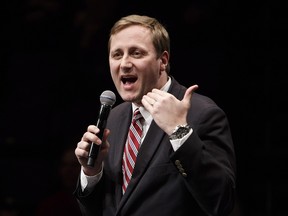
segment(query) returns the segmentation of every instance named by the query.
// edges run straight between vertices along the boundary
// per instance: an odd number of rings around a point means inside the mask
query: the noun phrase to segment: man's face
[[[161,88],[165,83],[160,78],[162,75],[160,66],[162,65],[161,58],[157,58],[156,52],[152,42],[152,35],[149,29],[138,25],[134,25],[126,28],[111,37],[109,60],[110,70],[113,81],[120,95],[124,101],[129,101],[141,104],[142,96],[154,88]]]

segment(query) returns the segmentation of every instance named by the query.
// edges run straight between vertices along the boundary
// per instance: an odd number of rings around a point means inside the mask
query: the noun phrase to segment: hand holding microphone
[[[107,119],[109,115],[110,111],[116,100],[116,96],[115,95],[112,91],[108,90],[106,90],[100,95],[100,99],[101,105],[96,126],[98,127],[100,131],[97,135],[102,141],[104,130],[106,126]],[[90,148],[87,165],[91,167],[93,167],[99,151],[101,147],[101,145],[98,145],[94,143],[92,143]]]

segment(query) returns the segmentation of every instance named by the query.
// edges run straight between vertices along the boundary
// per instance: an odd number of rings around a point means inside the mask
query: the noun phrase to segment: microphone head
[[[116,96],[112,91],[108,90],[107,90],[103,92],[102,93],[100,96],[100,100],[101,104],[106,105],[113,106],[116,101]]]

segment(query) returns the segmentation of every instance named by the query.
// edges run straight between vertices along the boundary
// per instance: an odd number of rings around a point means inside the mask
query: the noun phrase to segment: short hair
[[[137,25],[142,26],[150,30],[152,34],[152,41],[156,51],[157,57],[158,59],[164,51],[167,51],[170,55],[170,38],[168,33],[165,27],[156,19],[148,16],[132,14],[127,16],[123,17],[114,24],[110,31],[110,35],[108,43],[108,53],[110,52],[111,38],[113,35],[126,28],[130,26]],[[170,69],[170,67],[169,62],[166,69],[167,73],[169,73]]]

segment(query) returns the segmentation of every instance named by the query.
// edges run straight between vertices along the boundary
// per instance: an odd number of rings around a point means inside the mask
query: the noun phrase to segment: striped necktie
[[[142,133],[142,128],[141,119],[143,118],[138,108],[134,111],[134,112],[128,135],[128,138],[126,142],[124,151],[123,156],[122,166],[123,176],[123,182],[122,189],[124,195],[124,193],[132,176],[133,170],[135,165],[136,159],[140,145]]]

